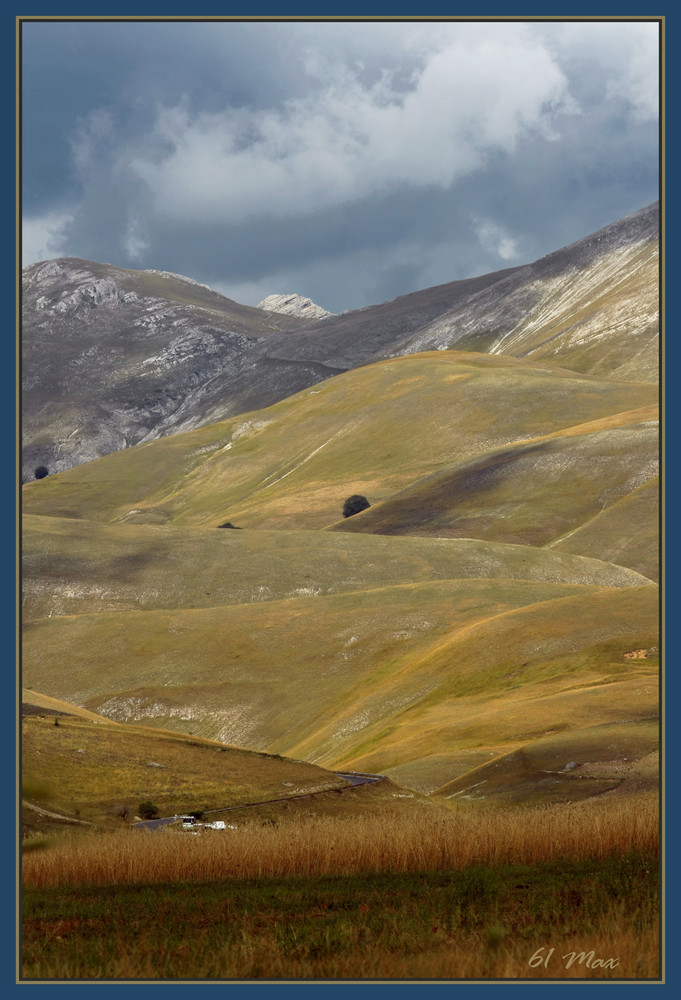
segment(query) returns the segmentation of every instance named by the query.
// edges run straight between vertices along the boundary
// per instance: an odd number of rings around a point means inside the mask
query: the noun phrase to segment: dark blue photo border
[[[663,504],[664,708],[663,742],[666,791],[664,798],[665,852],[665,976],[660,983],[511,982],[473,983],[451,981],[426,983],[320,982],[232,983],[226,982],[168,983],[23,983],[17,981],[17,825],[7,821],[2,825],[4,926],[0,964],[2,986],[32,992],[41,988],[82,995],[98,988],[140,992],[146,988],[190,988],[212,986],[231,996],[258,997],[268,989],[286,997],[311,996],[322,990],[334,999],[377,990],[386,996],[419,996],[424,988],[451,990],[477,998],[499,988],[518,998],[536,986],[544,993],[576,987],[594,997],[598,989],[626,988],[628,997],[680,985],[676,966],[678,862],[673,855],[676,824],[675,768],[678,750],[674,713],[680,699],[677,666],[678,637],[675,633],[676,587],[674,552],[678,550],[678,529],[671,500],[675,474],[672,451],[679,414],[674,376],[679,369],[678,310],[675,293],[676,234],[672,224],[676,217],[675,166],[678,77],[675,55],[677,15],[666,13],[664,6],[630,3],[566,6],[530,3],[515,8],[498,2],[485,5],[430,3],[420,10],[402,0],[361,5],[265,2],[220,5],[205,2],[192,14],[175,0],[164,3],[104,5],[71,2],[65,5],[35,2],[19,13],[0,15],[5,56],[0,63],[5,99],[5,128],[12,131],[15,149],[17,133],[17,18],[136,18],[211,17],[343,19],[348,18],[521,18],[664,18],[664,117],[662,174],[664,303],[663,380]],[[5,301],[11,304],[5,336],[13,346],[0,370],[3,381],[0,402],[3,427],[14,443],[14,488],[6,486],[1,498],[10,508],[6,521],[9,541],[4,550],[2,625],[11,651],[5,668],[8,700],[11,692],[13,725],[0,726],[5,773],[11,773],[15,804],[18,800],[17,777],[17,711],[20,695],[16,670],[18,597],[17,589],[19,469],[18,456],[17,322],[17,283],[21,268],[17,252],[17,158],[4,157],[4,188],[9,193],[3,203],[4,263],[2,270]]]

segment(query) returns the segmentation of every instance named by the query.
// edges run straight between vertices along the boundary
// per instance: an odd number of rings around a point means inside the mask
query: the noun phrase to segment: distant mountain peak
[[[267,297],[260,302],[257,307],[264,310],[311,319],[322,319],[329,316],[335,315],[312,302],[312,300],[294,293],[274,294]]]

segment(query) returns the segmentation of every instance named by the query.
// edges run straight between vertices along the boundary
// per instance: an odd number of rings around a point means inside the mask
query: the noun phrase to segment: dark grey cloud
[[[657,26],[654,22],[550,23],[269,23],[24,23],[22,49],[24,262],[63,254],[183,273],[251,305],[272,292],[298,292],[334,311],[362,306],[423,287],[536,259],[658,198]]]

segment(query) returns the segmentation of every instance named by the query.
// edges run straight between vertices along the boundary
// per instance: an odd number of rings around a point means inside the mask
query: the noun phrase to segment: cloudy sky
[[[135,268],[157,268],[186,275],[251,306],[273,292],[298,292],[334,312],[361,307],[425,287],[534,260],[658,199],[658,25],[655,21],[537,22],[443,22],[424,22],[24,22],[22,26],[22,191],[24,264],[59,256],[75,256]]]

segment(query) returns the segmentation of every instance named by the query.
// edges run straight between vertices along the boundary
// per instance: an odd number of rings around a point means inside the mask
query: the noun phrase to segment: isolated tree
[[[36,468],[34,474],[36,479],[41,479],[47,477],[49,474],[49,470],[46,466],[42,465]]]
[[[141,802],[138,808],[138,813],[142,819],[148,820],[157,818],[159,815],[159,808],[150,801]]]
[[[365,496],[354,494],[346,499],[344,503],[342,513],[344,518],[350,517],[370,507],[371,506]]]

